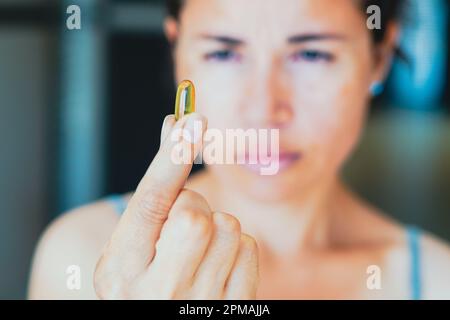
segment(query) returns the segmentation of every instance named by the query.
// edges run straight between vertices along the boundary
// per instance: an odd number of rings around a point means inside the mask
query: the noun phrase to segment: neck
[[[230,212],[240,220],[243,232],[247,233],[255,237],[262,251],[267,254],[283,257],[289,257],[298,256],[298,252],[304,252],[323,249],[330,246],[330,224],[332,208],[338,203],[337,198],[343,187],[337,178],[333,178],[316,184],[290,198],[270,203],[265,202],[260,199],[252,199],[241,193],[219,187],[219,207],[224,208],[226,212]]]

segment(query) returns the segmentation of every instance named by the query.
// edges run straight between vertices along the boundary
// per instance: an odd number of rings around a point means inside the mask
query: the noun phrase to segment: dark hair
[[[375,5],[379,7],[381,12],[381,28],[372,30],[373,38],[374,42],[377,43],[381,42],[384,38],[387,30],[386,26],[387,26],[392,22],[400,21],[403,17],[404,7],[407,0],[361,0],[361,8],[366,15],[367,8],[372,5]],[[168,14],[176,19],[178,19],[184,0],[166,0],[166,3]]]
[[[375,43],[379,43],[385,38],[387,27],[390,23],[395,22],[400,22],[404,17],[404,13],[407,0],[362,0],[362,10],[366,13],[368,7],[375,5],[379,7],[381,12],[381,28],[372,30],[373,38]]]

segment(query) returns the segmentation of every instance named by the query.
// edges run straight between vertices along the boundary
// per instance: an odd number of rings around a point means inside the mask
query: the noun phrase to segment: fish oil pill
[[[175,105],[175,119],[178,120],[185,115],[195,112],[195,90],[194,86],[192,82],[188,80],[183,80],[179,85],[177,91]]]

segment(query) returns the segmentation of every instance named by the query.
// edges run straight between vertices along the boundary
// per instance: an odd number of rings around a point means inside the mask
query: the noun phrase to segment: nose
[[[292,90],[286,73],[283,69],[281,64],[276,58],[271,63],[267,63],[262,66],[255,68],[256,69],[253,73],[247,90],[244,115],[247,123],[254,127],[282,128],[286,127],[290,124],[294,114],[292,106]]]

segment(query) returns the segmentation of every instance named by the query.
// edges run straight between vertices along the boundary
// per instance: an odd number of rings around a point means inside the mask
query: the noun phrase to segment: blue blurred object
[[[104,59],[104,38],[95,22],[95,14],[99,7],[101,1],[80,0],[76,3],[82,7],[81,13],[83,22],[80,30],[67,30],[64,23],[61,38],[61,52],[62,56],[61,75],[61,91],[59,153],[58,196],[58,212],[62,212],[74,207],[96,199],[101,196],[104,188],[104,129],[105,113],[103,99],[104,93],[102,84],[104,72],[102,63]],[[64,1],[65,7],[70,5],[72,1]]]
[[[371,95],[375,97],[381,95],[383,93],[384,89],[384,83],[378,81],[374,83],[373,83],[370,88]]]
[[[410,108],[431,109],[439,106],[445,90],[446,73],[448,26],[448,3],[444,0],[411,0],[408,7],[407,18],[401,37],[401,48],[410,60],[410,64],[400,63],[395,63],[389,82],[390,92],[393,102],[398,105]]]

